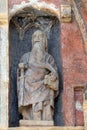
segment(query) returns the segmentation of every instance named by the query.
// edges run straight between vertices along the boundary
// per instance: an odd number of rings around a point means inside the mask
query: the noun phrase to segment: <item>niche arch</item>
[[[32,46],[31,41],[32,35],[35,30],[39,29],[46,32],[48,39],[48,51],[54,58],[56,62],[58,70],[59,78],[59,82],[60,90],[59,95],[55,100],[55,105],[54,120],[54,124],[59,126],[63,126],[63,122],[62,107],[62,86],[62,64],[61,53],[60,34],[60,23],[56,14],[51,12],[55,12],[49,9],[46,13],[47,9],[43,9],[39,10],[30,6],[24,6],[26,7],[22,7],[15,11],[13,12],[16,12],[10,15],[9,28],[9,50],[10,74],[9,78],[10,80],[10,102],[9,115],[10,113],[9,120],[9,125],[12,126],[18,126],[19,124],[19,119],[22,118],[20,114],[18,112],[18,108],[17,89],[17,67],[20,59],[23,54],[31,50]],[[29,27],[28,25],[29,21],[31,23]],[[30,20],[27,18],[31,17]],[[35,15],[35,19],[33,19],[34,17]],[[26,26],[28,26],[27,28],[26,30]]]

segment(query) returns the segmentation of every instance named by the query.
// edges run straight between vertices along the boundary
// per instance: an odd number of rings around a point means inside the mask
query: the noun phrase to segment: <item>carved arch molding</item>
[[[53,25],[57,23],[56,22],[59,20],[55,17],[55,15],[48,13],[44,13],[42,10],[41,12],[35,9],[31,8],[27,8],[29,7],[25,8],[20,12],[14,16],[13,17],[11,20],[12,23],[14,24],[19,35],[19,39],[22,40],[23,40],[25,33],[29,28],[33,28],[33,27],[37,29],[39,29],[43,31],[47,34],[48,40],[49,38],[50,31]]]
[[[31,12],[31,14],[28,10],[28,8],[24,9],[23,8],[22,12],[17,15],[12,20],[15,25],[17,30],[19,34],[20,39],[23,40],[24,35],[28,28],[34,26],[37,28],[39,27],[39,28],[47,33],[48,36],[50,34],[48,34],[50,30],[50,29],[52,26],[55,20],[53,21],[51,20],[50,22],[49,20],[45,22],[45,21],[42,20],[42,18],[40,18],[40,14],[41,15],[40,13],[38,16],[36,12]],[[83,19],[82,15],[80,11],[80,6],[84,6],[86,12],[87,14],[87,0],[75,1],[77,0],[70,0],[67,2],[65,2],[65,6],[67,4],[71,6],[75,16],[77,22],[82,35],[82,36],[84,43],[85,52],[87,53],[87,30],[85,21]],[[56,8],[52,10],[50,7],[50,9],[51,11],[48,11],[50,12],[52,11],[53,12],[48,14],[50,14],[54,16],[58,17],[59,21],[62,22],[61,17],[61,10],[60,12],[58,8],[56,11]],[[40,8],[37,5],[37,10],[39,8],[40,10],[44,10],[42,9],[49,10],[49,7],[46,9],[45,8],[44,5]],[[62,12],[65,14],[67,12],[68,14],[67,10],[63,9],[66,11]],[[17,17],[21,17],[22,16],[21,20],[20,21],[19,19],[21,19]],[[29,22],[32,21],[32,25],[31,23],[27,23]],[[38,5],[40,3],[35,3]],[[37,15],[32,15],[35,13]],[[21,22],[18,23],[18,20]],[[24,22],[24,24],[21,23]],[[12,11],[11,14],[12,16]],[[28,13],[30,14],[25,14]],[[59,8],[61,8],[60,6]],[[44,27],[43,25],[44,23]],[[63,4],[64,6],[64,3]],[[33,8],[33,5],[32,6]],[[16,10],[15,11],[16,13]],[[19,13],[19,10],[18,11]],[[47,25],[49,26],[46,26]]]
[[[87,53],[87,27],[85,26],[87,26],[85,22],[82,14],[81,13],[81,7],[82,5],[85,9],[85,10],[87,14],[87,0],[83,0],[79,1],[80,0],[76,1],[78,0],[72,0],[73,11],[75,16],[75,18],[78,24],[79,28],[81,32],[84,43],[85,52]]]

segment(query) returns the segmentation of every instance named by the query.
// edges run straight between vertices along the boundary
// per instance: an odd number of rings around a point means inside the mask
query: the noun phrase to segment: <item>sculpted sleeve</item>
[[[57,76],[55,80],[54,81],[50,80],[54,77],[50,74],[49,75],[44,78],[46,78],[46,82],[47,82],[49,87],[55,91],[55,98],[58,94],[59,88],[59,83],[58,72],[56,64],[54,60],[53,56],[52,56],[48,54],[47,53],[46,59],[46,63],[50,64],[53,69],[54,69]]]
[[[56,64],[52,55],[48,54],[46,56],[46,63],[49,63],[55,70],[57,74],[57,68]]]
[[[30,52],[26,53],[21,57],[20,62],[21,63],[28,64],[29,60]]]

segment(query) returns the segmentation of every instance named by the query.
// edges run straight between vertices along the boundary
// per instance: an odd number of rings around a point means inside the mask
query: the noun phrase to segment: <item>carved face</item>
[[[35,32],[34,33],[32,36],[32,44],[34,47],[34,44],[39,43],[37,44],[41,44],[42,47],[45,48],[46,51],[47,45],[47,39],[45,33],[39,30],[38,30]]]

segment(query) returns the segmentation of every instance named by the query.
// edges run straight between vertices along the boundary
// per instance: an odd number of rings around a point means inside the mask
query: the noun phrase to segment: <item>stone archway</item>
[[[33,7],[32,8],[47,12],[49,12],[54,15],[59,19],[60,19],[60,10],[58,6],[57,9],[55,5],[51,3],[52,4],[47,4],[47,3],[43,1],[44,2],[39,2],[36,0],[35,1],[31,0],[32,1],[26,2],[24,1],[19,4],[15,4],[15,5],[11,7],[13,8],[9,8],[9,21],[16,13],[20,12],[23,8],[29,7]]]
[[[22,55],[26,52],[30,51],[31,49],[31,37],[33,32],[37,29],[41,29],[45,31],[46,31],[48,38],[48,50],[50,54],[54,56],[58,69],[58,71],[60,79],[60,92],[59,97],[56,98],[55,103],[55,108],[54,119],[55,125],[63,125],[62,109],[62,71],[61,58],[60,49],[61,51],[60,38],[60,24],[57,17],[56,17],[54,13],[52,15],[50,11],[47,12],[47,14],[44,10],[40,10],[40,11],[31,7],[25,7],[27,8],[23,8],[14,15],[10,21],[9,27],[10,31],[10,69],[10,126],[17,126],[18,124],[19,118],[21,118],[18,112],[17,103],[17,89],[16,78],[17,74],[16,72],[19,60]],[[30,21],[27,21],[29,17],[29,13],[31,15],[31,24],[30,27],[27,23]],[[28,27],[26,31],[23,29],[26,28],[27,25]],[[34,21],[32,21],[32,20],[34,17],[35,14],[35,18]],[[23,23],[24,19],[25,21],[25,26]],[[33,24],[32,23],[35,25],[31,25]],[[48,26],[48,31],[47,29]],[[18,31],[16,30],[19,29]],[[21,27],[21,31],[20,29]],[[23,32],[24,30],[24,34]],[[31,27],[32,26],[32,29]]]

